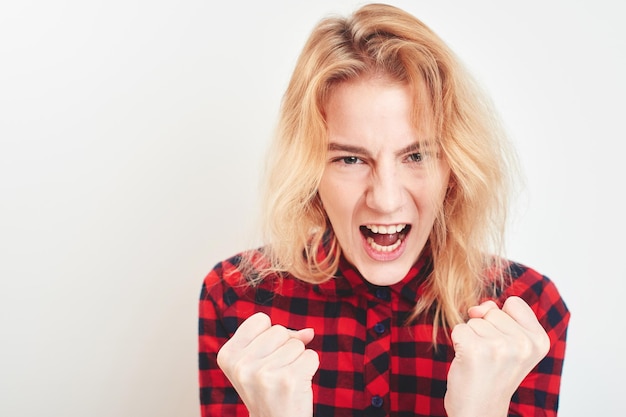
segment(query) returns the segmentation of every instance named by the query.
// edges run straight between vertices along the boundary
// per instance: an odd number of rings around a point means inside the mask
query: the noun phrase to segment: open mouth
[[[360,230],[370,247],[377,252],[392,252],[400,246],[411,228],[411,225],[404,224],[386,225],[375,225],[373,224],[360,226]]]

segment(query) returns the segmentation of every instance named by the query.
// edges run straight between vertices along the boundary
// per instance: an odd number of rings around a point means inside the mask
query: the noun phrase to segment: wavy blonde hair
[[[412,87],[414,92],[426,91],[440,148],[451,169],[449,188],[432,230],[430,240],[434,266],[425,291],[415,308],[413,318],[430,309],[435,315],[435,329],[440,324],[448,328],[462,321],[468,308],[491,294],[500,283],[488,270],[498,270],[500,256],[486,256],[486,253],[501,254],[506,219],[510,154],[505,148],[506,142],[491,107],[453,53],[438,36],[414,16],[390,5],[372,4],[363,7],[347,18],[329,17],[319,22],[312,32],[302,51],[283,99],[277,132],[269,160],[264,205],[264,230],[270,264],[263,269],[259,279],[269,273],[289,273],[307,282],[318,283],[331,278],[336,273],[341,251],[317,193],[326,162],[327,136],[324,107],[330,94],[338,83],[370,74],[381,74]]]

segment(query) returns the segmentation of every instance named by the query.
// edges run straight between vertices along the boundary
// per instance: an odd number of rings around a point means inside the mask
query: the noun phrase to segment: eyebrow
[[[369,156],[370,154],[367,149],[363,147],[343,144],[331,142],[328,147],[328,151],[336,151]]]
[[[328,151],[335,151],[344,152],[357,155],[363,155],[369,157],[371,156],[370,152],[364,147],[342,144],[334,142],[331,142],[328,147]],[[396,152],[396,155],[399,156],[404,155],[408,153],[414,153],[424,149],[432,146],[432,144],[429,140],[424,142],[415,142],[403,148]]]

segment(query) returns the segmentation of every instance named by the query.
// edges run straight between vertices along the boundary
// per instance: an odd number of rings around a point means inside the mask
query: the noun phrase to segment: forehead
[[[362,76],[355,79],[341,82],[333,86],[324,107],[325,119],[330,136],[357,135],[364,138],[381,135],[408,136],[413,140],[418,136],[428,136],[432,140],[431,122],[432,122],[430,105],[423,88],[416,88],[405,82],[400,82],[385,76]]]

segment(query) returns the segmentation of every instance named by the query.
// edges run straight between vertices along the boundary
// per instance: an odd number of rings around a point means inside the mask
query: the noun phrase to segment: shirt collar
[[[425,282],[432,271],[433,267],[432,257],[430,247],[427,245],[418,259],[401,281],[391,286],[385,287],[377,286],[368,282],[353,265],[348,262],[342,255],[339,264],[338,270],[334,277],[318,285],[316,290],[324,294],[337,296],[339,297],[352,295],[381,294],[380,290],[387,290],[395,293],[413,303],[416,303],[423,291]]]

